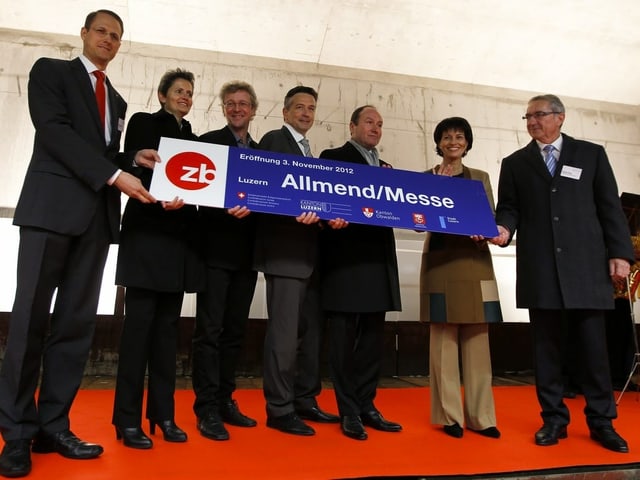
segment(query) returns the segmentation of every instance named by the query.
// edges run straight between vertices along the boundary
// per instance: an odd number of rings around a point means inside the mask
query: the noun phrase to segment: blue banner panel
[[[167,139],[162,139],[159,152],[165,168],[155,168],[154,180],[166,170],[171,172],[161,181],[171,186],[171,191],[154,193],[154,182],[151,191],[158,198],[169,199],[176,195],[191,203],[228,208],[242,204],[253,211],[294,216],[309,211],[315,212],[323,219],[342,218],[351,222],[422,231],[430,231],[466,235],[497,236],[497,231],[491,208],[481,181],[436,175],[271,152],[222,146],[172,139],[172,149],[163,154],[163,144]],[[170,180],[178,177],[176,165],[185,170],[180,182]],[[203,184],[206,188],[196,188],[184,182],[185,178],[193,180],[193,185]],[[189,157],[190,166],[186,167],[176,160]],[[192,200],[190,192],[203,189]],[[219,200],[221,193],[225,199],[222,206]]]

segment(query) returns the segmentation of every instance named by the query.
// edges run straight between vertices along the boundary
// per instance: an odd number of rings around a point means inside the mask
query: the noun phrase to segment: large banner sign
[[[170,200],[177,196],[190,204],[229,208],[237,205],[246,206],[252,211],[295,216],[308,211],[316,212],[319,217],[327,220],[339,217],[351,222],[415,230],[490,237],[498,235],[494,220],[482,183],[478,181],[342,162],[258,150],[237,148],[200,142],[171,139],[162,137],[158,151],[163,162],[155,166],[150,192],[159,200]]]

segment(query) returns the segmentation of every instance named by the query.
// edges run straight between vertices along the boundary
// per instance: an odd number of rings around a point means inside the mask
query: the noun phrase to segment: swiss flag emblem
[[[362,211],[365,217],[369,218],[373,218],[372,217],[374,213],[374,209],[369,207],[362,207]]]

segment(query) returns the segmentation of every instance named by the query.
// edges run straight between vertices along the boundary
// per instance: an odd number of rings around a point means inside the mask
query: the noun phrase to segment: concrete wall
[[[310,85],[320,91],[315,125],[309,133],[313,153],[319,154],[322,149],[342,144],[348,138],[348,120],[354,108],[365,103],[376,105],[384,119],[384,133],[379,148],[383,159],[402,169],[422,171],[438,163],[432,136],[434,126],[443,118],[453,115],[467,117],[474,130],[474,146],[464,163],[488,171],[496,191],[501,158],[530,141],[522,118],[528,98],[535,94],[552,92],[527,92],[368,71],[198,50],[125,43],[108,69],[110,80],[129,104],[128,119],[136,111],[154,111],[159,108],[155,91],[161,75],[168,69],[178,67],[193,71],[196,76],[194,106],[188,118],[197,134],[220,128],[224,121],[217,92],[224,82],[234,79],[246,80],[255,86],[260,104],[250,132],[257,140],[267,131],[282,126],[282,101],[286,90],[298,84]],[[17,230],[10,226],[10,217],[17,200],[30,155],[33,137],[26,97],[29,70],[36,59],[42,56],[71,59],[80,52],[80,37],[6,30],[0,29],[0,106],[2,110],[0,133],[3,173],[0,179],[0,215],[5,217],[0,224],[0,266],[0,311],[10,311],[13,296]],[[617,176],[620,191],[640,193],[640,123],[638,107],[563,97],[568,112],[564,131],[573,136],[605,145]],[[420,234],[408,231],[397,231],[404,309],[402,313],[388,315],[389,320],[417,320],[417,284],[422,240]],[[505,321],[526,321],[526,314],[514,308],[514,251],[510,248],[493,250]],[[115,290],[113,283],[113,250],[105,274],[101,313],[113,313]],[[253,317],[265,317],[263,289],[258,289],[252,312]],[[186,300],[183,314],[192,314],[194,305],[192,296]]]

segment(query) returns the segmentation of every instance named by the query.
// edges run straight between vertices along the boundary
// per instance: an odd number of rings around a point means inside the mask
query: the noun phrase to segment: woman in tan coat
[[[502,318],[490,252],[485,239],[436,232],[428,233],[424,243],[420,280],[421,321],[430,322],[430,367],[431,423],[444,426],[445,433],[456,438],[463,437],[463,426],[484,436],[498,438],[500,433],[496,426],[488,332],[488,323],[501,322]],[[462,163],[462,159],[472,147],[473,139],[471,127],[464,118],[453,117],[440,121],[434,132],[437,153],[442,157],[442,162],[427,173],[482,181],[490,204],[494,208],[493,197],[488,174],[483,171],[466,167]],[[459,354],[461,358],[464,393],[463,401],[460,385]]]

